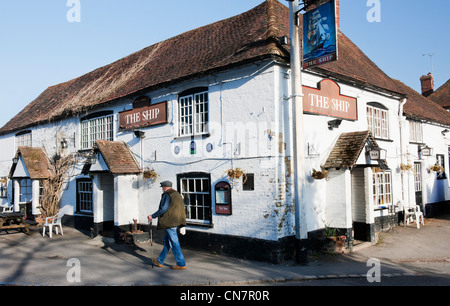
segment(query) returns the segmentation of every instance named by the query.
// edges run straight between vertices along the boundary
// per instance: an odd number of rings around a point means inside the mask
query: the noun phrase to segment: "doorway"
[[[421,208],[423,203],[422,192],[422,163],[418,162],[414,162],[414,183],[415,195],[416,205],[419,205]]]

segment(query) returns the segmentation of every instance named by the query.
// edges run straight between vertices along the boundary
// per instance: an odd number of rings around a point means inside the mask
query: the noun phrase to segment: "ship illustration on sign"
[[[311,47],[312,51],[319,49],[323,49],[325,42],[329,40],[331,36],[330,33],[330,28],[326,22],[328,18],[326,17],[322,17],[319,10],[312,11],[312,15],[309,20],[307,38],[307,42]]]
[[[337,46],[335,2],[333,1],[329,1],[318,7],[309,11],[304,14],[304,25],[303,23],[304,32],[303,43],[304,41],[303,68],[309,68],[336,60],[337,58]]]

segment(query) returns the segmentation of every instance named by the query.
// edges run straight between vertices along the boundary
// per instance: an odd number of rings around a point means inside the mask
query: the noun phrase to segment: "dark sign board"
[[[155,125],[163,124],[167,124],[167,101],[164,102],[134,109],[122,112],[119,113],[119,129],[131,129],[147,127]]]
[[[336,11],[335,0],[331,0],[315,8],[308,10],[303,16],[303,69],[309,68],[337,60],[338,54],[337,46]]]

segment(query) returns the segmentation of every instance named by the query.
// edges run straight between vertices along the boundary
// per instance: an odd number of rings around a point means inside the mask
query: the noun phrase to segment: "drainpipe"
[[[299,0],[289,1],[290,20],[291,52],[291,57],[290,61],[292,74],[291,81],[291,85],[293,105],[293,149],[294,167],[293,171],[294,179],[294,194],[295,216],[295,235],[298,242],[297,253],[297,261],[302,262],[306,262],[306,250],[302,245],[301,240],[307,239],[306,214],[302,199],[304,182],[305,182],[305,159],[304,136],[303,101],[301,66],[301,35],[298,22]]]
[[[404,163],[404,159],[403,138],[403,129],[405,122],[403,115],[403,108],[407,101],[406,97],[402,99],[400,104],[399,107],[398,120],[399,120],[400,140],[400,151],[401,161],[402,165]],[[404,179],[404,175],[403,171],[401,171],[401,175],[402,195],[402,200],[405,200],[405,194]],[[408,197],[409,199],[409,193],[407,187]]]

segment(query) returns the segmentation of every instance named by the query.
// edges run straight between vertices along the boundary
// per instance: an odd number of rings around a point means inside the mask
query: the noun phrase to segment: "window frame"
[[[80,120],[81,137],[80,140],[81,149],[86,150],[91,149],[97,140],[114,141],[114,115],[113,111],[107,111],[93,114],[85,117]]]
[[[443,154],[436,154],[436,165],[442,166],[441,167],[445,170],[437,173],[437,179],[445,179],[447,178],[446,174],[445,159],[445,155]]]
[[[76,182],[76,195],[77,199],[76,206],[76,212],[80,214],[91,215],[93,215],[94,210],[93,193],[93,179],[83,178],[81,179],[77,179]],[[90,191],[88,190],[80,190],[80,184],[86,184],[90,185]],[[85,209],[82,206],[83,203],[87,203],[89,206],[89,201],[90,203],[90,211],[89,209]],[[90,193],[90,201],[89,198],[82,198],[82,194],[85,195],[89,195]]]
[[[7,198],[7,192],[8,182],[8,178],[6,177],[0,177],[0,198]]]
[[[420,121],[409,120],[409,141],[413,143],[423,143],[423,129],[422,122]]]
[[[207,135],[209,132],[209,89],[206,87],[200,87],[185,91],[179,94],[178,101],[178,137],[195,136]]]
[[[22,131],[18,133],[15,134],[15,141],[16,149],[18,149],[20,147],[32,147],[32,131],[30,130],[25,130],[27,131]]]
[[[19,180],[18,178],[19,184],[19,203],[23,204],[25,203],[29,203],[32,201],[33,193],[33,184],[31,179],[29,178],[20,178]]]
[[[390,138],[389,112],[388,109],[379,103],[371,102],[366,105],[366,112],[368,128],[372,133],[375,138],[389,140]]]
[[[385,171],[373,172],[373,180],[372,184],[373,196],[373,201],[375,208],[386,207],[390,207],[393,203],[392,179],[392,172],[384,170]]]
[[[189,173],[178,174],[177,177],[178,189],[183,198],[185,208],[187,224],[206,226],[212,227],[212,212],[213,206],[211,192],[211,176],[209,173],[197,172],[193,172]],[[194,198],[190,195],[195,195],[195,201],[198,201],[198,195],[202,200],[201,206],[196,202],[193,206],[191,199]],[[197,181],[201,181],[201,190],[196,190],[198,186]],[[193,183],[194,190],[189,189],[191,180]],[[184,190],[186,185],[189,190]],[[195,215],[193,218],[193,212],[195,209]],[[203,189],[206,185],[207,190]],[[186,180],[186,184],[182,183]],[[200,209],[202,213],[199,213]]]

